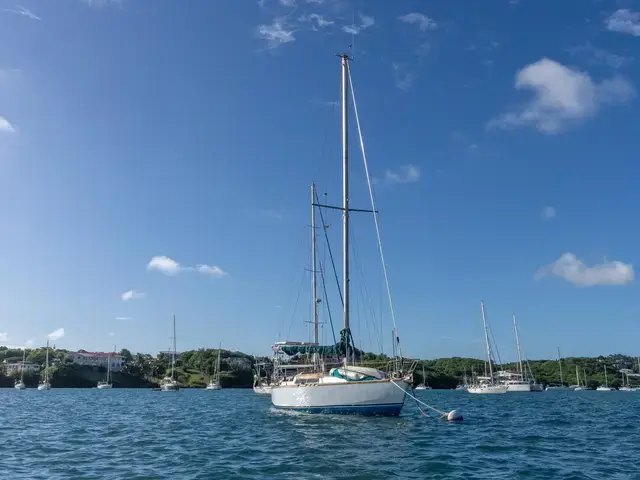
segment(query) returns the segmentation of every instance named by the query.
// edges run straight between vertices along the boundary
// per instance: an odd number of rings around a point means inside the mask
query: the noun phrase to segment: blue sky
[[[308,340],[309,301],[309,185],[314,180],[329,202],[340,202],[341,182],[338,52],[353,44],[352,74],[376,197],[403,353],[426,358],[455,355],[482,356],[480,302],[484,300],[502,358],[515,358],[510,313],[517,312],[525,354],[532,358],[554,357],[557,344],[565,355],[636,354],[640,303],[634,275],[640,231],[632,225],[640,205],[638,156],[640,1],[543,2],[522,0],[439,2],[403,1],[291,0],[87,1],[0,1],[0,213],[0,341],[11,345],[42,344],[50,332],[60,347],[107,351],[112,343],[138,351],[156,351],[170,346],[171,314],[178,315],[178,349],[217,345],[264,354],[277,338]],[[377,335],[366,332],[365,308],[377,311],[375,329],[389,352],[390,327],[370,216],[354,218],[354,335],[364,349],[379,350]],[[352,149],[352,205],[368,208],[365,179],[354,130]],[[332,240],[338,240],[340,218],[327,212]],[[335,323],[341,323],[333,282],[329,285]],[[361,299],[361,277],[365,277],[371,303]],[[333,340],[325,326],[322,339]]]

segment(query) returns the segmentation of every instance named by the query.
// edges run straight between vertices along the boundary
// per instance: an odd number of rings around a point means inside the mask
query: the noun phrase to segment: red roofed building
[[[82,349],[76,352],[71,352],[67,353],[66,358],[71,360],[76,364],[84,366],[101,367],[107,368],[109,359],[111,359],[111,371],[116,372],[121,371],[124,361],[120,355],[121,354],[110,352],[88,352]]]

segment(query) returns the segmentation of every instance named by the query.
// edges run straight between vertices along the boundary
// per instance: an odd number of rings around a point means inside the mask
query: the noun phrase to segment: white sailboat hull
[[[507,383],[507,392],[543,392],[543,387],[539,384],[534,384],[524,382],[520,383]]]
[[[216,383],[217,384],[208,384],[205,389],[208,390],[221,390],[221,386],[220,385]]]
[[[596,391],[613,391],[614,389],[612,387],[600,386],[596,388]]]
[[[112,387],[112,385],[110,384],[98,384],[97,387],[99,389],[111,389]]]
[[[474,394],[506,394],[508,387],[504,385],[483,385],[481,386],[471,386],[467,388],[467,392]]]
[[[44,384],[39,384],[37,388],[39,390],[49,390],[51,389],[51,385],[48,383],[42,383]]]
[[[21,382],[14,384],[14,388],[17,389],[21,390],[26,389],[26,385],[22,382]]]
[[[386,379],[373,381],[353,381],[341,383],[312,384],[273,386],[271,390],[271,396],[274,407],[281,409],[299,411],[309,413],[340,414],[354,414],[376,416],[398,416],[403,408],[406,393],[411,387],[409,382],[402,380],[392,380]]]

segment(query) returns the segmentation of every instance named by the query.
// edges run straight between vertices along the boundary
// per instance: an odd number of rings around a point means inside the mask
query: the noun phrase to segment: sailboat
[[[606,363],[604,366],[605,383],[604,387],[603,385],[598,386],[596,390],[599,391],[611,391],[615,390],[613,388],[608,386],[607,372]]]
[[[620,391],[634,391],[634,389],[629,385],[628,376],[625,377],[625,373],[626,372],[622,371],[622,377],[623,385],[617,389]]]
[[[21,376],[19,380],[16,380],[14,387],[15,388],[21,390],[25,390],[26,386],[24,382],[24,366],[26,358],[26,351],[27,350],[23,349],[23,359],[21,365]]]
[[[49,340],[47,340],[46,352],[45,361],[44,380],[40,382],[37,388],[39,390],[49,390],[51,387],[49,380],[49,360],[48,362],[49,354]]]
[[[173,349],[172,353],[171,374],[170,376],[165,376],[162,380],[160,384],[160,391],[167,392],[173,392],[179,390],[179,385],[175,378],[175,369],[176,347],[176,326],[175,314],[173,317]]]
[[[432,387],[428,386],[426,378],[427,378],[425,373],[424,364],[422,366],[422,375],[423,383],[422,383],[415,387],[415,390],[430,390],[431,388]]]
[[[508,373],[508,377],[505,382],[508,392],[543,392],[543,387],[532,378],[532,375],[528,376],[523,365],[518,331],[515,314],[512,315],[516,342],[518,358],[518,373],[516,374]]]
[[[494,378],[493,369],[493,361],[491,345],[489,339],[484,303],[481,301],[481,307],[483,322],[486,348],[489,371],[489,377],[478,377],[474,382],[474,384],[467,387],[467,392],[475,394],[506,394],[508,386],[496,383]]]
[[[571,389],[569,387],[564,385],[562,367],[562,363],[560,351],[559,346],[557,348],[560,377],[560,384],[558,385],[548,385],[546,386],[546,390],[567,390]]]
[[[272,384],[267,380],[261,376],[261,368],[265,363],[255,363],[256,371],[254,375],[254,380],[253,389],[254,393],[262,395],[271,395]]]
[[[584,388],[581,384],[581,380],[580,379],[578,366],[576,364],[576,376],[577,384],[574,386],[573,387],[574,391],[581,391],[586,389],[586,378]]]
[[[99,389],[111,389],[113,385],[112,384],[111,371],[112,357],[110,352],[108,356],[107,374],[106,379],[103,381],[99,381],[97,385],[98,390]],[[114,344],[114,354],[116,348]]]
[[[221,349],[221,345],[220,343],[217,361],[214,373],[209,383],[206,387],[206,390],[221,390],[220,377],[220,369]]]
[[[393,416],[399,415],[404,405],[406,393],[411,387],[412,379],[412,372],[404,372],[398,368],[398,362],[394,362],[393,370],[389,373],[373,368],[354,365],[355,350],[350,325],[350,285],[349,266],[350,216],[349,193],[348,128],[349,92],[353,101],[355,119],[360,131],[358,113],[349,70],[349,56],[341,53],[342,109],[342,164],[343,180],[342,207],[337,209],[342,210],[343,272],[343,282],[342,291],[344,327],[341,332],[339,343],[330,348],[317,345],[317,328],[314,333],[315,346],[298,347],[286,345],[280,348],[288,355],[298,353],[312,353],[317,361],[318,355],[331,351],[344,358],[343,366],[331,368],[327,374],[322,367],[313,373],[297,373],[291,381],[282,382],[271,387],[271,395],[272,403],[276,408],[313,413],[378,415]],[[377,227],[377,216],[371,189],[370,194],[374,219]],[[376,228],[381,257],[382,251],[378,228]],[[316,273],[316,264],[312,268],[314,282]],[[385,264],[382,260],[382,268],[387,280]],[[314,312],[318,302],[314,297]],[[364,154],[361,132],[360,133],[361,146]],[[314,201],[313,212],[319,202]],[[394,332],[394,349],[397,338]]]

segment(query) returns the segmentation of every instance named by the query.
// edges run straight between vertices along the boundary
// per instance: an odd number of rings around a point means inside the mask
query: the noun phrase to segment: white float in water
[[[407,392],[405,392],[406,395],[413,399],[418,403],[429,409],[438,413],[441,415],[440,419],[445,419],[448,421],[462,421],[463,417],[456,408],[448,413],[441,411],[429,405]],[[400,388],[396,383],[392,381],[393,384]],[[422,410],[418,407],[425,416],[426,416]]]
[[[446,419],[449,421],[460,421],[464,420],[462,415],[458,410],[454,409],[446,415]]]

